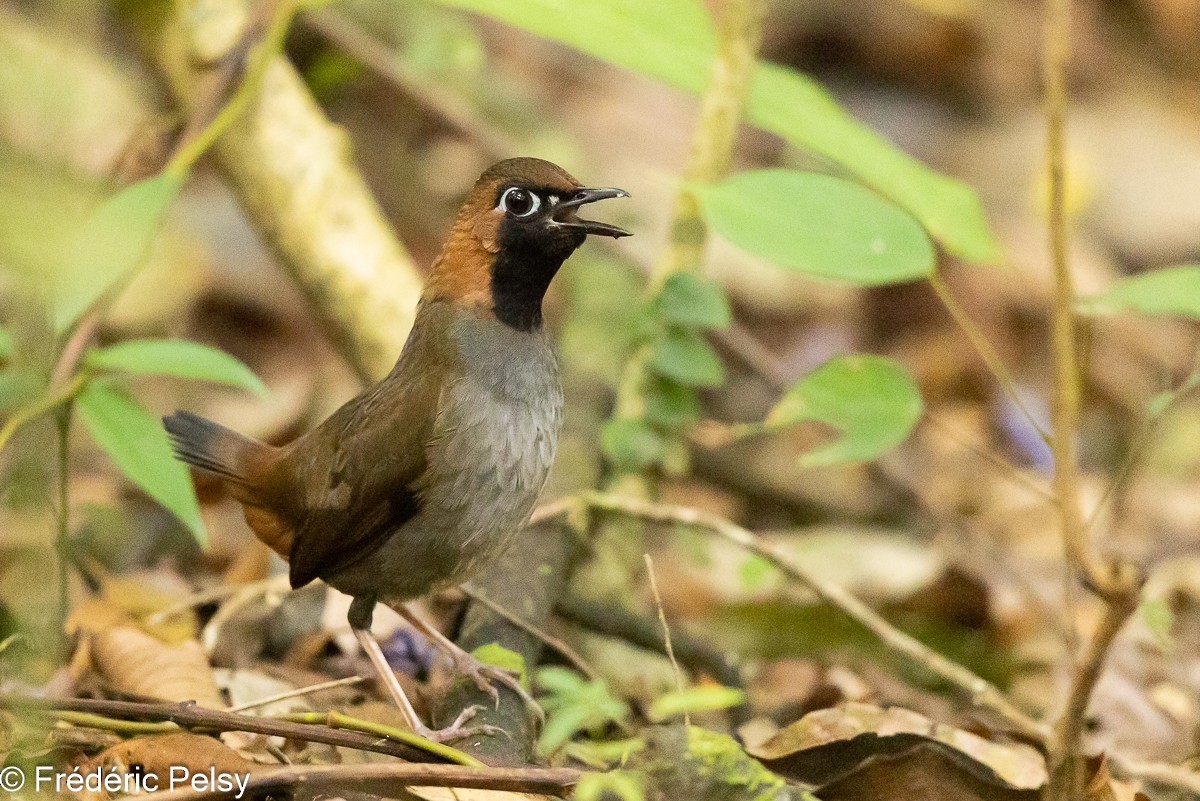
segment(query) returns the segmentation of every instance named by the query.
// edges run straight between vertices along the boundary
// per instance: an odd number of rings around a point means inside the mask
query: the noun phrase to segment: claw
[[[468,727],[464,725],[475,717],[484,708],[478,705],[471,705],[464,709],[448,727],[438,730],[432,730],[422,726],[422,731],[416,732],[425,738],[441,743],[452,742],[482,734],[492,736],[499,734],[508,734],[504,729],[490,724],[482,724]]]
[[[540,727],[545,725],[545,713],[512,672],[483,662],[467,652],[428,623],[409,605],[403,604],[394,609],[450,656],[458,672],[463,675],[470,677],[480,691],[486,692],[498,708],[500,696],[498,691],[493,685],[493,681],[504,685],[520,697],[525,707],[535,719]]]

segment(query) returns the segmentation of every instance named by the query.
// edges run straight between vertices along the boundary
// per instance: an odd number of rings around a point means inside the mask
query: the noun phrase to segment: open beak
[[[575,208],[601,200],[613,198],[630,197],[629,193],[619,188],[589,188],[585,187],[577,190],[566,199],[555,206],[551,215],[552,221],[559,226],[581,230],[588,234],[607,236],[618,238],[631,235],[631,232],[616,226],[601,222],[581,219],[576,216]]]

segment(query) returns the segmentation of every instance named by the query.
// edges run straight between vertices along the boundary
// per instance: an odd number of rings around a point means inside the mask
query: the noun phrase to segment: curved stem
[[[273,719],[285,722],[324,725],[334,729],[344,729],[378,736],[397,741],[422,750],[451,762],[466,766],[483,767],[484,763],[457,749],[433,741],[409,731],[395,727],[354,718],[335,711],[328,712],[304,712],[287,714],[273,717]]]
[[[164,172],[182,181],[195,163],[245,111],[256,94],[269,64],[282,50],[288,29],[297,9],[297,2],[293,0],[278,0],[262,40],[257,46],[257,51],[248,65],[243,79],[228,102],[224,104],[209,123],[195,135],[186,137],[164,168]],[[226,57],[237,57],[241,54],[236,49]]]
[[[76,373],[67,384],[19,409],[0,428],[0,450],[3,450],[17,430],[38,417],[60,405],[73,399],[83,389],[87,378],[84,373]]]
[[[935,271],[929,277],[930,284],[952,318],[966,336],[998,383],[1043,441],[1050,445],[1050,437],[1022,400],[1016,381],[991,343],[970,316],[957,301],[941,274]]]

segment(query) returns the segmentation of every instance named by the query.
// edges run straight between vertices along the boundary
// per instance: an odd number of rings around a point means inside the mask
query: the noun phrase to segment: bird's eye
[[[515,217],[522,218],[530,216],[540,208],[540,198],[535,194],[519,187],[513,187],[506,190],[501,197],[499,208]]]

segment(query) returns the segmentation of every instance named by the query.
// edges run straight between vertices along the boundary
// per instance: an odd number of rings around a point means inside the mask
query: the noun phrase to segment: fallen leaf
[[[861,703],[849,703],[809,714],[748,751],[781,775],[818,787],[817,794],[824,799],[835,797],[824,789],[839,784],[857,791],[867,786],[876,787],[873,771],[883,770],[884,775],[913,773],[924,775],[934,785],[939,782],[967,793],[971,787],[990,786],[1003,797],[1021,798],[1023,792],[1035,792],[1048,781],[1044,758],[1028,745],[995,743],[957,728],[935,722],[912,711],[898,708],[885,709]],[[906,792],[905,798],[932,798],[940,796]]]
[[[188,640],[176,645],[169,645],[134,627],[117,626],[96,634],[92,646],[93,663],[106,680],[116,689],[130,695],[158,698],[169,701],[195,701],[198,705],[210,708],[223,708],[224,704],[204,651],[196,640]]]

